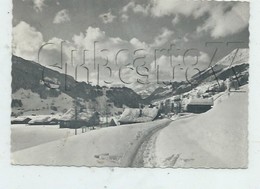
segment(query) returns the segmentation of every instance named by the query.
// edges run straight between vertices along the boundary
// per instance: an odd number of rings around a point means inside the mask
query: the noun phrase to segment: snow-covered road
[[[158,159],[157,157],[158,155],[156,151],[156,146],[158,138],[158,137],[162,131],[163,132],[168,126],[174,126],[179,124],[183,124],[189,121],[195,117],[197,116],[195,115],[189,115],[181,117],[180,117],[176,120],[172,122],[168,122],[168,123],[154,129],[145,136],[134,153],[134,156],[130,165],[130,167],[160,167],[162,166],[158,163]],[[165,147],[162,147],[167,149],[167,143]],[[173,144],[168,144],[169,145],[175,145]]]
[[[148,163],[153,163],[150,161],[154,160],[152,156],[154,151],[155,147],[154,145],[159,131],[168,126],[171,122],[170,120],[169,122],[168,122],[161,124],[154,128],[149,130],[146,134],[146,135],[142,137],[142,138],[136,146],[136,148],[137,149],[133,150],[129,163],[129,167],[143,167]]]

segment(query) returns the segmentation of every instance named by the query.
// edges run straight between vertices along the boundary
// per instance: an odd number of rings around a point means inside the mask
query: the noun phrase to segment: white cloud
[[[130,41],[130,42],[133,46],[135,49],[144,49],[149,50],[150,47],[148,46],[149,45],[144,42],[141,42],[140,40],[136,38],[132,38]]]
[[[13,29],[13,33],[12,50],[14,55],[30,60],[38,62],[38,53],[41,46],[45,45],[40,54],[40,64],[49,66],[53,64],[60,63],[61,49],[60,45],[63,40],[58,38],[53,38],[49,40],[46,43],[43,39],[43,36],[41,32],[38,31],[27,23],[23,21],[20,22],[20,23],[16,25]],[[63,61],[66,62],[70,63],[70,54],[72,49],[76,49],[74,44],[67,42],[63,44]]]
[[[173,26],[174,25],[177,24],[180,20],[179,15],[175,15],[175,16],[172,21]]]
[[[67,62],[69,65],[71,62],[71,50],[75,50],[76,49],[74,44],[70,43],[69,41],[65,41],[62,39],[54,37],[55,38],[49,39],[47,43],[51,43],[50,45],[46,45],[41,53],[41,64],[43,64],[49,66],[56,63],[60,64],[61,58],[61,43],[63,43],[62,48],[62,53],[63,63]]]
[[[183,15],[187,17],[191,16],[196,19],[204,15],[208,14],[208,18],[206,18],[202,26],[198,27],[197,32],[206,31],[210,32],[211,36],[215,38],[223,37],[234,34],[239,32],[248,26],[249,20],[249,3],[245,2],[214,2],[196,1],[192,1],[168,0],[151,0],[151,12],[152,16],[159,17],[174,15],[175,17],[172,21],[175,25],[179,20],[179,15]]]
[[[151,80],[156,81],[158,78],[161,82],[162,81],[168,80],[166,81],[174,80],[174,81],[178,80],[182,80],[184,79],[184,75],[185,73],[183,69],[181,69],[180,70],[181,66],[183,68],[182,63],[183,58],[179,55],[180,56],[172,56],[172,64],[169,56],[163,55],[156,60],[156,63],[154,60],[151,64],[151,72],[154,73],[150,76],[152,76]],[[174,71],[174,67],[176,67],[175,69]]]
[[[205,63],[203,64],[208,63],[209,65],[210,61],[210,57],[207,53],[203,52],[200,52],[198,61],[200,62],[198,63]]]
[[[104,41],[106,39],[106,35],[104,31],[102,31],[98,28],[94,28],[90,26],[90,27],[87,28],[85,33],[80,33],[79,35],[75,35],[73,36],[73,40],[76,45],[81,46],[88,49],[91,48],[92,48],[94,41]]]
[[[150,2],[146,5],[142,5],[138,4],[133,1],[131,1],[126,5],[122,8],[121,13],[126,13],[130,10],[131,10],[135,13],[141,13],[146,16],[150,14],[151,15],[157,17],[176,15],[181,14],[187,16],[191,16],[191,15],[197,18],[201,16],[208,11],[210,7],[208,2],[203,1],[205,2],[195,1],[191,1],[171,0],[150,0]],[[180,17],[174,17],[176,18],[172,22],[177,22],[179,18]]]
[[[13,54],[20,56],[26,59],[33,60],[37,60],[38,52],[39,49],[43,43],[43,37],[41,33],[27,23],[23,21],[20,22],[20,23],[16,25],[13,29]]]
[[[38,13],[43,11],[43,8],[47,6],[45,3],[45,0],[23,0],[21,1],[26,2],[31,6],[32,6],[35,11],[38,12]]]
[[[113,82],[117,83],[120,82],[118,83],[125,84],[131,84],[135,82],[137,78],[137,75],[135,67],[131,66],[128,66],[124,67],[120,68],[122,69],[118,69],[114,71],[113,75],[116,80]]]
[[[140,57],[147,54],[147,58],[137,61],[136,64],[147,62],[146,66],[152,69],[152,63],[153,54],[152,48],[164,45],[173,34],[173,31],[168,30],[167,28],[163,28],[162,30],[155,39],[153,43],[149,44],[143,42],[136,38],[132,38],[129,42],[122,39],[108,36],[105,32],[98,28],[88,27],[85,32],[73,36],[72,41],[64,44],[63,53],[63,61],[71,65],[71,50],[76,50],[74,58],[74,64],[81,64],[82,60],[83,50],[88,50],[86,55],[87,65],[89,66],[93,66],[93,51],[94,42],[98,41],[96,48],[96,61],[101,65],[100,70],[102,73],[100,76],[100,81],[111,80],[115,83],[120,82],[119,77],[119,66],[124,66],[121,75],[125,81],[133,83],[134,81],[129,78],[133,77],[136,82],[137,77],[143,81],[147,78],[136,74],[136,67],[125,67],[126,63],[133,63],[133,58]],[[13,53],[24,58],[37,61],[37,56],[38,50],[43,43],[44,45],[42,34],[25,22],[22,22],[13,28],[14,47]],[[54,45],[47,46],[41,54],[41,64],[49,66],[60,62],[60,43],[63,39],[53,38],[47,42],[50,43],[54,43]],[[167,79],[171,78],[171,71],[172,69],[169,64],[169,57],[162,55],[157,62],[160,67],[160,73]],[[109,59],[109,65],[112,69],[112,76],[110,79],[108,69],[102,66],[106,57]],[[118,65],[115,64],[115,54],[122,49],[129,49],[126,51],[122,52],[118,58]],[[173,63],[177,64],[182,62],[182,56],[173,57]],[[208,58],[207,54],[200,53],[199,58],[205,62]],[[137,55],[132,53],[137,49],[144,49],[148,52],[141,51]],[[156,79],[154,74],[149,71],[149,79]],[[86,74],[84,69],[81,69],[80,73],[82,77]],[[99,51],[106,48],[109,51],[102,53]],[[72,66],[69,70],[73,76]],[[93,67],[88,67],[91,71]],[[146,73],[145,68],[142,72]],[[155,70],[149,69],[153,71]]]
[[[161,17],[163,16],[181,14],[187,16],[191,16],[191,15],[197,18],[198,17],[202,15],[203,15],[208,8],[209,4],[207,2],[203,1],[204,2],[196,1],[190,1],[172,0],[151,0],[151,12],[153,16]]]
[[[210,12],[211,15],[202,26],[198,27],[197,32],[206,31],[210,31],[212,37],[216,38],[223,37],[234,34],[241,31],[242,30],[248,26],[249,20],[249,4],[247,3],[238,3],[233,6],[229,11],[224,11],[225,9],[221,6],[219,6],[214,9]]]
[[[150,4],[146,5],[148,6],[139,5],[141,4],[136,4],[136,3],[132,1],[130,2],[122,8],[121,12],[126,13],[130,10],[131,10],[135,13],[140,13],[146,16],[149,14],[150,10]]]
[[[99,18],[101,18],[103,22],[103,23],[107,24],[108,23],[112,23],[116,17],[117,16],[113,15],[111,12],[107,12],[109,13],[106,13],[99,15]]]
[[[157,60],[152,62],[151,65],[151,70],[153,73],[157,73],[155,72],[158,68],[160,77],[162,80],[167,79],[172,79],[174,75],[174,80],[185,80],[185,72],[188,67],[189,71],[188,76],[189,78],[198,72],[193,68],[199,69],[201,71],[207,68],[210,58],[208,54],[204,52],[197,52],[196,55],[186,55],[185,58],[181,55],[180,54],[176,56],[168,56],[164,55],[160,56]],[[196,61],[198,61],[197,64],[196,63],[195,65]]]
[[[63,46],[63,63],[68,63],[68,74],[73,76],[75,65],[82,65],[83,61],[83,50],[88,50],[85,58],[86,62],[85,66],[88,66],[89,69],[93,71],[93,54],[94,42],[97,41],[96,46],[96,60],[100,67],[100,82],[112,80],[115,83],[122,83],[119,79],[119,69],[122,65],[123,70],[121,71],[121,75],[126,82],[133,82],[130,78],[131,75],[136,74],[135,69],[125,67],[126,63],[132,63],[133,59],[133,53],[138,44],[142,49],[148,45],[146,43],[142,42],[135,38],[129,42],[116,37],[107,36],[106,33],[98,28],[88,27],[85,33],[81,33],[73,36],[72,41],[66,41]],[[13,28],[13,53],[18,56],[37,62],[38,51],[42,44],[53,43],[44,47],[43,51],[41,53],[40,63],[43,65],[50,66],[60,72],[65,71],[52,66],[56,64],[60,65],[61,51],[60,46],[62,39],[57,38],[53,38],[44,43],[42,34],[35,29],[35,28],[24,22],[21,22]],[[112,69],[112,77],[109,76],[109,70],[103,66],[107,57],[109,61],[108,67],[109,65]],[[79,77],[85,78],[86,74],[86,70],[82,68],[79,71]],[[128,49],[120,53],[117,60],[119,64],[115,64],[115,54],[122,49]],[[73,56],[73,67],[71,63],[71,50],[76,50]],[[103,48],[109,50],[105,52],[101,52]],[[93,75],[91,75],[91,81],[93,81]],[[146,46],[141,47],[141,45]]]
[[[36,12],[42,12],[44,6],[46,6],[44,3],[45,0],[33,0],[33,7]]]
[[[145,7],[141,5],[137,4],[134,8],[133,6],[133,12],[138,13],[142,13],[142,14],[147,16],[149,14],[150,6],[149,5]]]
[[[74,35],[72,39],[76,47],[81,50],[85,49],[87,50],[91,50],[93,51],[94,46],[94,42],[96,42],[96,57],[102,58],[107,57],[111,62],[115,60],[115,56],[118,51],[122,49],[131,49],[131,44],[127,41],[125,41],[117,37],[116,38],[107,36],[106,33],[98,28],[88,27],[85,33],[81,33],[78,35]],[[128,57],[128,53],[121,53],[118,60],[123,62],[126,61],[127,57]],[[107,49],[103,53],[99,52],[103,49]],[[90,54],[93,55],[93,53]]]
[[[130,17],[126,14],[122,14],[121,17],[122,22],[127,22],[129,18]]]
[[[151,45],[151,47],[158,47],[162,46],[167,42],[169,41],[170,37],[173,37],[171,36],[175,33],[174,32],[166,28],[162,28],[162,29],[161,33],[157,36],[155,37],[154,41]]]
[[[58,24],[70,21],[69,11],[66,9],[64,9],[60,11],[55,15],[53,22],[54,24]]]
[[[89,54],[87,55],[89,58],[90,61],[89,62],[91,63],[89,64],[91,66],[93,62],[93,48],[94,48],[94,43],[95,41],[98,41],[98,43],[96,43],[96,60],[101,65],[104,63],[104,59],[107,57],[109,61],[109,64],[108,65],[111,66],[113,72],[113,78],[109,78],[112,79],[116,83],[121,81],[119,80],[119,69],[122,66],[123,69],[122,72],[121,72],[122,76],[126,82],[134,82],[130,78],[136,78],[134,80],[136,80],[138,78],[141,79],[143,81],[146,78],[142,76],[140,77],[136,74],[135,68],[131,67],[125,67],[126,64],[128,63],[131,63],[131,65],[133,65],[133,60],[138,57],[145,57],[135,62],[135,65],[133,66],[140,65],[144,63],[149,68],[152,61],[151,59],[153,58],[153,51],[151,50],[152,49],[150,45],[136,38],[133,38],[130,41],[126,41],[119,38],[114,38],[114,37],[107,36],[106,33],[98,28],[89,27],[87,28],[85,33],[81,33],[79,35],[76,35],[73,37],[73,42],[75,44],[76,49],[79,49],[80,52],[82,52],[83,49],[90,50],[86,52]],[[169,35],[169,33],[172,33],[167,29],[163,29],[161,34],[156,37],[158,37],[158,39],[156,40],[156,44],[163,44],[164,43],[158,36],[164,37]],[[115,55],[117,54],[117,52],[122,49],[126,49],[126,51],[122,51],[118,57],[118,61],[117,64],[115,64]],[[100,53],[100,50],[107,49],[108,51],[106,53]],[[144,49],[145,50],[139,51],[136,54],[134,54],[134,51],[138,49]],[[148,72],[144,69],[144,70],[141,70],[143,74],[144,71],[145,73]],[[101,66],[100,70],[105,69]],[[107,73],[108,70],[104,70],[105,73]],[[103,77],[103,73],[102,76],[99,77]]]
[[[132,1],[130,2],[122,8],[122,12],[126,13],[127,11],[128,13],[128,10],[135,6],[135,3]]]

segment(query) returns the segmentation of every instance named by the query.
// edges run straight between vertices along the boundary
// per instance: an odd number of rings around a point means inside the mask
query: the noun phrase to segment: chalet
[[[109,124],[109,126],[116,126],[120,125],[120,124],[116,118],[112,118]]]
[[[31,119],[28,123],[28,125],[57,125],[59,122],[59,117],[55,115],[38,115],[40,116],[31,117]]]
[[[126,124],[137,123],[153,121],[158,115],[158,111],[159,112],[157,108],[142,108],[144,109],[138,108],[126,108],[118,121],[121,124]]]
[[[30,117],[21,116],[19,117],[14,118],[11,120],[11,124],[29,124],[27,123],[32,120],[31,119]]]
[[[210,110],[214,103],[213,98],[191,98],[193,99],[189,99],[189,100],[185,106],[184,109],[185,111],[195,113],[202,113],[207,111]]]
[[[76,129],[74,128],[89,127],[99,125],[100,121],[98,112],[83,112],[77,113],[79,114],[75,116],[75,112],[73,109],[69,109],[60,119],[60,128],[71,128]]]

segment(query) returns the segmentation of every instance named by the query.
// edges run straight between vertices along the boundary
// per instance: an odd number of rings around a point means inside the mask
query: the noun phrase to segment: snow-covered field
[[[165,126],[171,121],[167,119],[163,119],[148,123],[133,124],[99,129],[75,136],[68,137],[64,137],[61,139],[37,145],[34,140],[30,140],[32,147],[17,151],[12,154],[12,163],[16,164],[52,165],[72,165],[79,166],[83,165],[88,166],[121,166],[125,167],[130,166],[135,152],[145,136],[150,133],[152,129]],[[47,135],[42,137],[47,141],[49,141],[49,136]]]
[[[11,128],[11,151],[13,152],[21,150],[49,142],[63,138],[66,138],[70,136],[74,135],[75,131],[71,129],[59,129],[59,126],[51,125],[53,126],[29,126],[24,124],[20,124],[18,125],[12,125]]]
[[[91,131],[75,136],[73,130],[61,130],[53,127],[43,130],[47,128],[29,127],[12,127],[12,143],[13,147],[12,160],[13,164],[55,165],[94,166],[141,167],[191,167],[195,168],[204,167],[227,168],[243,168],[247,166],[247,138],[248,100],[247,85],[240,92],[224,93],[218,98],[213,108],[207,112],[203,114],[184,116],[172,121],[168,119],[158,120],[151,122],[105,128]]]

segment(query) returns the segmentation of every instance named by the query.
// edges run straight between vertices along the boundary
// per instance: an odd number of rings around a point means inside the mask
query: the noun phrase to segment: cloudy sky
[[[13,54],[29,60],[38,61],[38,50],[43,44],[50,43],[44,47],[40,54],[40,63],[52,68],[55,63],[60,64],[60,58],[62,54],[62,60],[68,64],[70,76],[74,74],[77,65],[77,80],[88,80],[94,84],[105,85],[124,84],[131,87],[135,87],[141,83],[153,82],[157,80],[183,80],[186,69],[192,76],[195,67],[202,70],[209,66],[215,50],[218,49],[212,64],[236,48],[247,48],[249,39],[248,25],[249,21],[249,4],[245,2],[207,2],[175,0],[98,0],[13,0]],[[64,40],[62,53],[59,47]],[[62,69],[56,68],[59,72],[64,72],[64,65]]]

